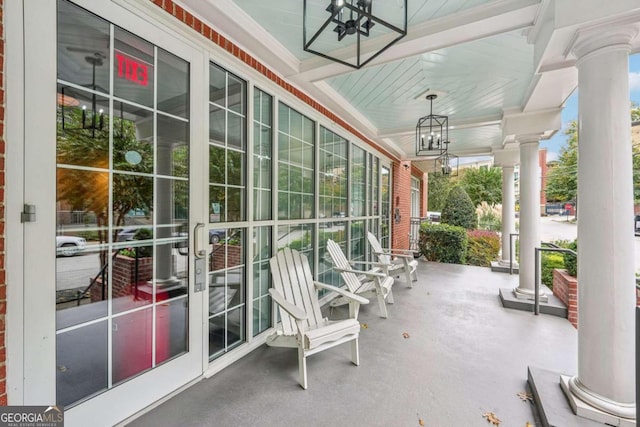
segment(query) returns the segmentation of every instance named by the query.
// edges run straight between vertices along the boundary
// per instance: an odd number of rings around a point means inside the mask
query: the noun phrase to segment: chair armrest
[[[379,268],[382,268],[388,265],[378,262],[358,261],[349,261],[350,264],[355,266],[356,265],[371,265],[375,266]]]
[[[319,282],[314,282],[314,284],[317,288],[324,289],[337,293],[342,296],[353,301],[357,302],[361,304],[368,304],[369,300],[361,296],[352,293],[341,288]]]
[[[359,270],[347,269],[336,267],[334,267],[335,270],[339,272],[344,272],[353,273],[359,275],[363,275],[371,277],[375,277],[384,278],[389,276],[387,275],[371,271],[363,271]]]
[[[275,289],[270,287],[269,293],[275,302],[280,306],[289,314],[297,320],[304,320],[308,317],[306,313],[302,310],[296,306],[287,301],[282,294]]]

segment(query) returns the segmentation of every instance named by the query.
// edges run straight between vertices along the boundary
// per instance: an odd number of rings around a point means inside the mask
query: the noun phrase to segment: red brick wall
[[[410,164],[410,162],[404,161],[401,163],[394,163],[392,166],[392,177],[393,181],[392,188],[392,204],[391,208],[392,224],[392,238],[391,247],[394,249],[409,249],[409,243],[410,224],[411,210],[411,178],[412,174]],[[398,209],[401,217],[400,223],[396,222],[396,209]],[[410,167],[403,167],[407,165]]]
[[[423,173],[420,171],[421,176],[422,174],[420,193],[421,206],[420,211],[420,216],[423,218],[427,217],[428,207],[428,173]]]
[[[568,319],[573,326],[577,329],[578,327],[578,283],[576,278],[568,274],[566,270],[560,269],[554,269],[553,274],[553,294],[557,297],[567,306],[568,314]],[[640,307],[640,294],[636,293],[636,305]]]
[[[136,258],[121,255],[117,255],[112,268],[112,297],[115,298],[132,295],[136,284],[135,269]],[[153,257],[140,257],[138,260],[138,274],[137,281],[138,285],[145,282],[152,280],[153,274]],[[102,281],[98,279],[96,285],[91,288],[90,296],[92,302],[98,301],[102,300]]]
[[[578,288],[577,279],[574,277],[569,275],[566,270],[558,269],[553,269],[553,294],[557,297],[567,306],[569,322],[577,329],[578,327],[578,301],[577,296]]]
[[[5,45],[4,32],[4,1],[0,0],[0,406],[7,406],[6,383],[6,355],[5,332],[6,298],[5,254],[5,214],[4,210],[5,202],[4,192],[5,186],[5,144],[4,121],[5,112],[4,71],[4,49]]]

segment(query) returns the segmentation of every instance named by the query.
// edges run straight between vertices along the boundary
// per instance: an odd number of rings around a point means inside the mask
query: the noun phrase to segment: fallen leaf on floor
[[[521,400],[525,402],[534,400],[533,399],[531,393],[525,392],[521,392],[517,393],[517,395]]]
[[[483,414],[483,417],[487,418],[487,421],[494,425],[499,426],[501,422],[499,418],[492,412],[488,412]]]
[[[419,425],[421,426],[425,426],[425,423],[423,419],[421,417],[418,421]]]
[[[406,332],[405,332],[401,335],[406,339],[407,339],[411,336]]]
[[[532,424],[527,421],[526,426],[524,427],[534,427]]]
[[[362,323],[361,325],[362,329],[368,329],[368,324],[366,323]]]

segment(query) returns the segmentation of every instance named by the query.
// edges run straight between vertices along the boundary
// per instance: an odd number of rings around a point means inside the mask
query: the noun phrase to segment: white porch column
[[[502,216],[501,220],[502,224],[502,254],[501,265],[509,265],[510,257],[510,234],[515,233],[515,209],[514,168],[513,164],[508,166],[502,165]],[[515,265],[515,255],[513,253],[513,260]]]
[[[622,27],[579,38],[574,48],[577,58],[579,97],[578,199],[580,210],[578,225],[578,272],[579,284],[578,375],[569,381],[569,388],[572,394],[591,406],[621,419],[617,425],[636,425],[627,419],[635,419],[634,315],[635,299],[633,213],[632,165],[628,68],[630,43],[637,33],[635,27]],[[602,421],[602,415],[588,408],[582,413],[578,407],[577,414]]]
[[[520,248],[519,279],[519,286],[515,290],[516,297],[524,299],[534,299],[535,264],[534,259],[535,247],[540,246],[540,186],[538,149],[539,145],[538,138],[521,141],[520,143],[520,222],[519,234]]]

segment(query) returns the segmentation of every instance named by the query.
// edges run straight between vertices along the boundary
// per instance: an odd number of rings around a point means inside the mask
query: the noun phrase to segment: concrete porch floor
[[[419,280],[411,289],[399,278],[394,286],[395,304],[389,306],[389,319],[380,318],[375,300],[361,309],[359,321],[368,325],[360,334],[360,367],[350,364],[348,345],[339,346],[308,358],[309,389],[305,391],[298,384],[297,353],[295,349],[261,347],[211,378],[202,381],[132,422],[130,426],[417,426],[422,418],[429,427],[491,426],[482,414],[493,411],[505,427],[537,425],[533,404],[519,400],[517,393],[527,390],[527,367],[532,366],[573,375],[577,368],[577,332],[566,319],[548,315],[535,316],[531,313],[502,308],[498,294],[499,288],[517,287],[518,276],[491,272],[489,268],[434,263],[421,261],[418,272]],[[333,317],[344,316],[344,311],[334,310]]]

